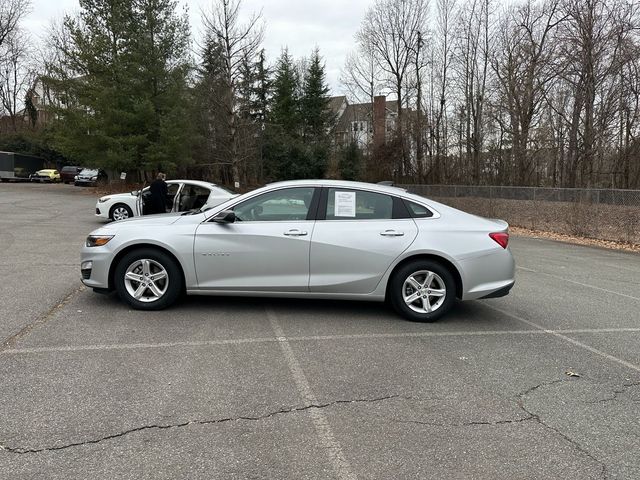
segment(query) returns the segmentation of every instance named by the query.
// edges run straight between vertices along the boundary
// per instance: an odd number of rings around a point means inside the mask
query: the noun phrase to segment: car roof
[[[292,186],[301,185],[310,186],[308,185],[342,188],[351,188],[373,190],[381,192],[385,192],[396,195],[402,192],[406,192],[406,190],[398,187],[382,184],[341,180],[317,179],[310,179],[306,180],[295,180],[276,182],[270,184],[267,186]]]
[[[426,206],[439,216],[441,212],[453,210],[452,208],[423,196],[412,193],[403,188],[385,184],[349,181],[343,180],[315,179],[307,180],[296,180],[276,182],[270,184],[265,187],[282,186],[312,186],[342,188],[346,188],[363,189],[391,195],[399,196]]]
[[[213,183],[198,180],[180,179],[171,179],[173,180],[168,180],[165,182],[169,184],[178,183],[188,183],[194,185],[211,188],[209,187],[216,187],[217,185]]]

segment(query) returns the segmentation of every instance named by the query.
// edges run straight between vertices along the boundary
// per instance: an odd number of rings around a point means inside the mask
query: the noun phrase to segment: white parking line
[[[295,336],[287,338],[288,342],[356,340],[361,339],[451,337],[479,336],[532,335],[543,335],[548,333],[571,334],[640,333],[640,328],[563,329],[559,330],[544,330],[540,329],[469,331],[417,332],[395,333],[361,333],[337,335],[327,335]],[[9,355],[68,352],[126,350],[174,348],[187,347],[201,347],[279,342],[279,340],[271,337],[256,337],[258,338],[225,339],[202,341],[194,341],[147,343],[74,345],[43,347],[29,347],[8,349],[0,352],[0,356]]]
[[[636,297],[618,292],[606,289],[596,286],[572,280],[556,275],[538,271],[520,266],[516,266],[517,269],[533,273],[544,275],[571,283],[590,288],[605,292],[611,294],[616,295],[627,298],[640,301],[640,297]]]
[[[356,479],[338,441],[334,437],[331,427],[323,412],[318,408],[312,408],[309,411],[315,429],[322,445],[328,452],[339,479]],[[298,390],[307,405],[318,405],[318,402],[302,369],[294,354],[294,353],[278,322],[275,314],[270,308],[266,308],[266,312],[272,328],[281,347],[290,370],[292,374]]]
[[[543,332],[554,336],[574,345],[582,348],[633,370],[640,372],[640,366],[634,364],[597,349],[579,341],[566,336],[558,331],[547,329],[536,323],[525,319],[519,316],[484,302],[483,305],[491,309],[499,312],[509,317],[517,320],[539,329]]]

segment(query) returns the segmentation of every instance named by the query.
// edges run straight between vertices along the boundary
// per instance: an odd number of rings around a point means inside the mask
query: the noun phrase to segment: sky
[[[327,79],[333,95],[342,94],[344,90],[339,81],[340,71],[343,66],[346,55],[354,48],[354,37],[366,10],[373,0],[244,0],[242,11],[246,19],[254,12],[261,12],[265,22],[264,46],[270,62],[274,62],[279,55],[282,48],[286,46],[295,58],[308,56],[317,45],[325,61]],[[32,0],[32,10],[23,23],[33,37],[42,41],[46,38],[47,29],[54,19],[61,19],[65,14],[79,10],[78,0]],[[212,4],[211,0],[180,0],[180,3],[188,8],[194,41],[201,37],[202,25],[202,11],[209,12]]]

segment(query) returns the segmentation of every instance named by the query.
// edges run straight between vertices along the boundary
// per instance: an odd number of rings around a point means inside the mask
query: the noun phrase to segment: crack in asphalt
[[[37,448],[11,447],[0,443],[0,451],[6,451],[10,453],[21,454],[35,454],[50,451],[57,451],[79,446],[97,444],[105,441],[123,437],[132,433],[153,429],[162,430],[186,427],[190,425],[205,425],[220,424],[238,421],[259,421],[273,417],[290,413],[301,412],[312,409],[321,409],[337,405],[361,403],[373,403],[393,399],[412,399],[412,397],[405,397],[398,395],[391,395],[387,396],[367,399],[339,400],[321,404],[313,404],[301,406],[296,406],[271,412],[257,416],[248,416],[228,417],[219,419],[207,420],[191,420],[179,423],[160,425],[146,425],[129,429],[121,432],[105,436],[95,439],[61,445],[57,446]]]
[[[532,387],[517,395],[517,404],[524,412],[528,414],[531,420],[533,420],[545,428],[550,430],[565,440],[574,448],[600,466],[601,470],[600,475],[604,480],[608,480],[608,473],[606,464],[597,458],[578,442],[563,432],[547,423],[537,414],[528,409],[525,404],[525,397],[529,395],[533,392],[541,388],[561,383],[574,381],[576,380],[561,379],[557,379],[553,381],[540,383]]]
[[[493,421],[473,421],[457,423],[431,422],[412,420],[400,420],[396,423],[406,423],[442,427],[458,427],[481,426],[491,426],[508,424],[519,423],[536,419],[533,415],[527,415],[529,416],[515,419],[509,419]]]
[[[614,389],[611,396],[598,400],[587,403],[594,404],[601,403],[605,403],[617,400],[619,395],[626,393],[629,388],[640,386],[640,382],[635,382],[631,383],[624,383],[621,385],[621,389]]]
[[[86,289],[85,285],[81,285],[68,293],[60,300],[57,302],[43,314],[39,316],[32,322],[25,326],[16,333],[6,338],[0,345],[0,352],[10,348],[14,347],[17,342],[30,334],[36,328],[43,325],[59,310],[68,304],[75,295]]]

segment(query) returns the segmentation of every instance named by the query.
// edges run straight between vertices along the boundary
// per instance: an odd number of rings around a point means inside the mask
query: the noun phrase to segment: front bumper
[[[95,216],[107,219],[109,218],[109,206],[104,203],[96,203],[95,214]]]
[[[109,289],[109,270],[114,254],[107,246],[101,247],[88,247],[84,246],[81,251],[81,282],[90,288]],[[87,267],[90,261],[90,268]]]

